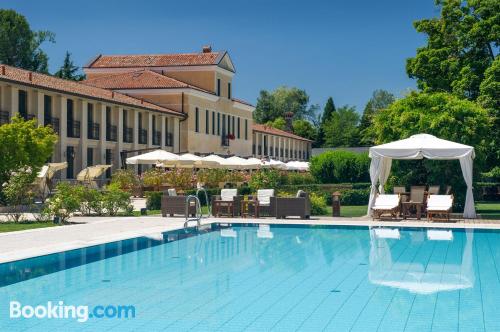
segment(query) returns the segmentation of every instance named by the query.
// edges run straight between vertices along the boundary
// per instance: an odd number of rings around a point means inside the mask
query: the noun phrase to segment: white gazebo
[[[467,186],[466,198],[463,216],[465,218],[476,218],[472,187],[474,148],[470,146],[465,145],[441,139],[431,135],[425,134],[418,134],[405,139],[369,148],[369,156],[371,159],[370,171],[371,185],[372,183],[368,207],[368,214],[370,215],[377,190],[376,187],[378,182],[380,194],[384,192],[383,187],[389,176],[393,159],[400,159],[407,160],[428,158],[426,159],[447,160],[459,160],[464,179]]]

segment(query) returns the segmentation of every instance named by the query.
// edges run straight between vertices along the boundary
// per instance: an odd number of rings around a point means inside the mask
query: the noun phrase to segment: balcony
[[[116,142],[117,140],[117,126],[111,125],[107,125],[106,128],[106,140],[109,141]]]
[[[69,137],[76,138],[80,138],[81,125],[80,121],[76,121],[68,120],[67,123],[67,136]]]
[[[139,129],[139,144],[147,144],[148,142],[148,133],[147,129]]]
[[[153,133],[153,138],[152,136],[153,141],[153,145],[161,146],[161,132],[159,131],[154,130]]]
[[[0,111],[0,125],[8,124],[10,122],[10,118],[9,113],[8,111]]]
[[[94,122],[89,122],[88,125],[87,131],[88,139],[99,140],[100,128],[99,124]]]
[[[126,143],[133,143],[133,128],[124,127],[123,130],[123,142]]]
[[[45,117],[44,120],[44,125],[47,126],[51,126],[54,131],[54,132],[59,133],[60,131],[60,123],[59,118],[51,117]]]
[[[173,147],[174,144],[173,135],[172,133],[167,133],[165,137],[165,145],[169,147]]]

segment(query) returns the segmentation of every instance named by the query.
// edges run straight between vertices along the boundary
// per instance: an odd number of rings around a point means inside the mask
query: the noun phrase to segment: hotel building
[[[255,107],[248,103],[233,97],[232,82],[235,72],[234,66],[227,52],[216,52],[205,46],[201,53],[146,55],[98,55],[83,68],[88,78],[81,82],[69,81],[4,65],[0,68],[0,124],[6,123],[17,113],[27,119],[36,119],[39,124],[51,125],[58,134],[59,138],[52,162],[67,161],[69,166],[61,178],[73,178],[82,168],[97,164],[112,164],[114,169],[119,168],[128,151],[159,148],[176,153],[210,154],[267,157],[282,160],[308,160],[311,149],[311,141],[284,131],[261,125],[253,124],[252,115]]]

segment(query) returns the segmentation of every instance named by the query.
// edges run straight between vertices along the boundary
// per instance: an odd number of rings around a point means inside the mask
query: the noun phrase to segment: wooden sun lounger
[[[372,207],[373,215],[373,219],[381,219],[382,215],[389,214],[392,218],[396,218],[399,212],[400,202],[400,196],[394,194],[384,195],[386,194],[381,194],[376,197],[374,206]]]
[[[445,221],[449,221],[453,203],[453,195],[430,195],[427,202],[427,219],[430,221],[438,220]]]

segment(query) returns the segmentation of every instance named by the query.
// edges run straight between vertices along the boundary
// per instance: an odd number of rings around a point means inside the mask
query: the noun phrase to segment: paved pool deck
[[[71,219],[72,224],[67,226],[44,228],[5,233],[0,233],[0,263],[8,262],[106,243],[116,241],[138,237],[151,235],[183,228],[184,224],[184,218],[164,218],[160,216],[142,216],[140,217],[75,217]],[[356,218],[344,218],[322,217],[308,220],[289,219],[283,220],[272,218],[251,219],[233,218],[212,218],[202,219],[202,224],[207,225],[213,223],[244,223],[283,224],[372,226],[413,227],[464,228],[500,229],[500,220],[459,220],[454,222],[446,223],[411,220],[397,221],[374,221],[366,217]],[[190,227],[197,222],[189,222]]]

